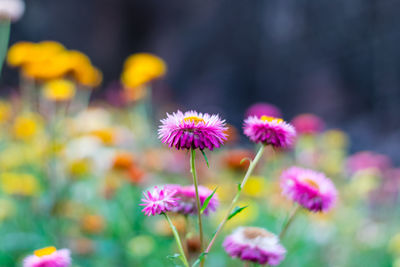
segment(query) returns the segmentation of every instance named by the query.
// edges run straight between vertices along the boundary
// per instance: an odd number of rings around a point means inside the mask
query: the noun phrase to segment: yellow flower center
[[[269,232],[262,228],[254,227],[246,227],[243,232],[244,236],[248,239],[254,239],[258,237],[265,237],[270,238],[274,236],[273,234]]]
[[[56,248],[54,246],[50,246],[48,247],[47,247],[37,250],[34,251],[34,255],[39,256],[37,257],[41,257],[52,254],[52,253],[56,252]]]
[[[283,122],[283,120],[279,118],[272,117],[263,115],[260,119],[265,122],[265,121],[270,122],[274,121],[274,120],[278,122],[279,123]]]
[[[191,116],[184,118],[184,121],[187,122],[194,122],[196,125],[200,123],[201,122],[205,123],[205,121],[203,119],[196,116]]]
[[[304,179],[303,182],[304,182],[308,185],[312,187],[317,190],[319,190],[319,185],[314,181],[308,178]]]

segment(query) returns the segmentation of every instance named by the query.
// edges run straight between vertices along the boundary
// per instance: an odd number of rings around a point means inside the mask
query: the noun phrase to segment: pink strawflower
[[[271,104],[265,103],[258,103],[251,105],[247,110],[245,116],[246,118],[250,116],[255,116],[259,118],[263,116],[278,117],[276,118],[282,117],[281,111],[275,106]]]
[[[183,113],[179,110],[171,115],[167,113],[167,118],[160,121],[162,124],[159,128],[158,133],[162,143],[167,144],[171,147],[175,147],[178,149],[194,149],[199,148],[202,150],[206,148],[212,150],[221,146],[227,138],[225,132],[227,129],[225,126],[225,121],[220,119],[219,115],[212,115],[199,113],[195,111],[190,111]]]
[[[156,186],[154,188],[143,193],[144,195],[141,206],[146,206],[142,211],[148,216],[152,215],[152,216],[167,212],[171,210],[176,207],[178,198],[175,197],[176,191],[177,190],[167,187],[161,189]]]
[[[364,152],[359,152],[349,157],[347,162],[347,166],[351,173],[353,173],[361,170],[373,168],[379,170],[379,171],[383,171],[390,168],[392,164],[390,159],[388,156],[381,154],[376,153],[369,151],[362,151]]]
[[[293,126],[278,118],[263,116],[259,118],[255,116],[252,116],[247,118],[244,122],[244,134],[250,138],[250,140],[256,143],[262,143],[266,145],[271,145],[277,148],[287,148],[292,146],[294,142],[296,136],[296,132]]]
[[[34,254],[26,257],[23,262],[23,267],[68,267],[71,263],[70,252],[68,249],[64,249],[58,250],[54,247],[45,247],[47,248],[40,249],[35,251]]]
[[[301,114],[297,116],[291,121],[291,123],[295,128],[298,134],[313,134],[320,133],[324,128],[324,123],[321,118],[313,114]]]
[[[314,212],[326,212],[333,207],[336,202],[337,196],[337,191],[331,180],[322,173],[294,166],[284,171],[281,176],[281,186],[283,195],[307,209]]]
[[[254,227],[239,227],[230,235],[224,240],[223,246],[229,255],[234,258],[238,258],[244,261],[249,261],[263,265],[265,264],[273,266],[278,265],[284,258],[287,250],[281,245],[277,236],[262,228]]]
[[[175,190],[175,197],[179,198],[177,206],[172,209],[172,211],[186,215],[193,215],[197,214],[197,207],[196,194],[194,185],[187,186],[173,185],[168,185],[168,188]],[[204,211],[204,214],[207,215],[211,212],[215,212],[219,204],[217,193],[215,193],[209,202],[207,207]],[[207,197],[211,195],[213,191],[203,186],[199,185],[198,187],[200,204],[203,205]]]

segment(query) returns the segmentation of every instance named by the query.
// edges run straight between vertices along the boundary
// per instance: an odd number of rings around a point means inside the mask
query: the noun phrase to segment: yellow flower
[[[129,56],[126,61],[124,65],[124,69],[121,77],[121,81],[124,86],[128,88],[134,88],[142,86],[151,81],[157,78],[164,76],[167,68],[165,62],[160,58],[154,55],[147,53],[139,53]]]
[[[341,148],[345,148],[348,144],[348,136],[343,131],[337,130],[328,130],[330,131],[326,131],[322,136],[322,142],[328,146],[330,148],[336,148],[340,149]]]
[[[8,102],[2,101],[0,101],[0,123],[2,123],[8,120],[11,116],[11,106]]]
[[[391,253],[398,255],[400,255],[400,233],[397,233],[391,238],[389,242],[388,249]]]
[[[265,191],[267,184],[264,177],[260,176],[250,176],[248,180],[244,188],[243,187],[243,192],[247,195],[255,197],[259,197],[262,196]]]
[[[79,160],[75,160],[69,164],[69,172],[73,175],[78,176],[82,176],[88,174],[90,170],[91,165],[88,159],[77,159]]]
[[[92,131],[91,134],[96,137],[100,139],[105,145],[110,145],[114,144],[115,138],[116,138],[114,129],[108,128],[103,128],[105,129],[100,129]]]
[[[39,191],[39,186],[37,181],[35,177],[30,174],[24,173],[20,173],[6,172],[1,174],[1,178],[0,179],[2,191],[7,194],[27,196],[32,196],[36,195]]]
[[[70,51],[71,66],[72,70],[72,74],[74,78],[78,83],[91,88],[99,86],[102,81],[102,74],[100,70],[93,66],[89,58],[84,54],[78,51]]]
[[[35,115],[31,114],[26,114],[20,116],[15,119],[13,127],[13,131],[15,138],[26,141],[30,140],[38,133],[39,129],[39,121],[37,117]]]
[[[7,56],[7,62],[10,66],[15,67],[21,66],[22,65],[28,61],[29,55],[34,48],[35,44],[30,42],[17,42],[9,48]]]
[[[69,100],[74,97],[75,93],[75,85],[71,81],[63,79],[57,79],[48,82],[44,85],[43,90],[43,94],[46,99],[54,101],[65,101]]]

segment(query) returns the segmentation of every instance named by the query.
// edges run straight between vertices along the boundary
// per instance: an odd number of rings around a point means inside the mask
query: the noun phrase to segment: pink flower
[[[318,116],[311,114],[301,114],[297,116],[291,121],[291,123],[295,128],[298,134],[314,134],[318,133],[322,131],[324,127],[324,122]]]
[[[177,206],[172,209],[172,211],[186,215],[192,215],[197,214],[197,209],[196,194],[194,185],[187,186],[173,185],[168,185],[167,187],[175,191],[175,197],[179,198]],[[216,192],[211,199],[207,207],[204,211],[204,214],[207,215],[211,212],[216,211],[219,204],[218,198]],[[211,195],[213,191],[203,186],[199,185],[198,188],[201,207],[207,198],[207,197]]]
[[[68,267],[71,263],[70,252],[68,249],[64,249],[58,250],[54,247],[48,247],[35,251],[34,254],[29,256],[24,259],[23,264],[24,267]]]
[[[349,157],[347,163],[348,169],[353,173],[358,171],[361,170],[372,168],[376,169],[380,171],[383,171],[391,167],[392,163],[389,157],[385,155],[372,152],[368,151],[362,151],[364,152],[359,152]]]
[[[244,261],[249,261],[257,263],[261,265],[267,264],[273,266],[278,265],[284,258],[287,250],[281,245],[277,236],[262,228],[254,227],[239,227],[230,235],[224,240],[223,246],[229,255],[234,258],[238,258]]]
[[[287,148],[292,146],[294,142],[296,136],[296,132],[293,126],[280,119],[272,117],[262,116],[260,119],[255,116],[251,116],[244,121],[244,134],[250,138],[250,140],[256,143],[262,143],[266,145],[271,145],[277,148]]]
[[[161,214],[172,210],[177,204],[177,200],[178,200],[175,196],[176,192],[177,191],[171,188],[159,189],[156,185],[153,189],[143,193],[145,198],[141,200],[143,203],[139,205],[146,207],[142,211],[148,216],[152,215],[152,216]]]
[[[213,115],[198,113],[195,111],[190,111],[183,113],[179,110],[171,115],[167,113],[167,118],[160,121],[162,124],[159,128],[158,133],[162,143],[167,144],[171,147],[175,147],[178,149],[194,149],[199,148],[202,150],[206,148],[212,150],[221,146],[227,138],[225,132],[227,129],[225,126],[225,121],[220,119],[218,115]]]
[[[284,171],[281,176],[281,186],[283,195],[307,209],[314,212],[326,212],[334,206],[337,198],[337,191],[331,180],[322,173],[294,166]]]
[[[247,109],[245,117],[254,116],[258,117],[259,118],[263,116],[280,117],[282,117],[281,111],[275,106],[271,104],[265,103],[257,103],[252,105]]]

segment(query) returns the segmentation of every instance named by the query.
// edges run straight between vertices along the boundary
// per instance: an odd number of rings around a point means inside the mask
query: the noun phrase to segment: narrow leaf
[[[240,162],[240,165],[244,163],[245,161],[249,161],[250,165],[252,162],[252,160],[248,157],[243,158]]]
[[[204,158],[206,162],[208,169],[210,167],[209,164],[208,158],[207,157],[204,151],[205,150],[199,150],[201,151]]]
[[[236,207],[229,216],[228,219],[228,221],[231,219],[246,208],[249,206],[244,206],[242,207]]]
[[[210,201],[216,192],[216,191],[218,187],[216,187],[211,194],[207,197],[202,206],[200,210],[201,214],[203,214],[203,213],[206,209],[208,206]]]
[[[204,252],[200,254],[197,260],[193,263],[192,267],[194,267],[198,265],[199,265],[202,260],[202,259],[208,254]]]

